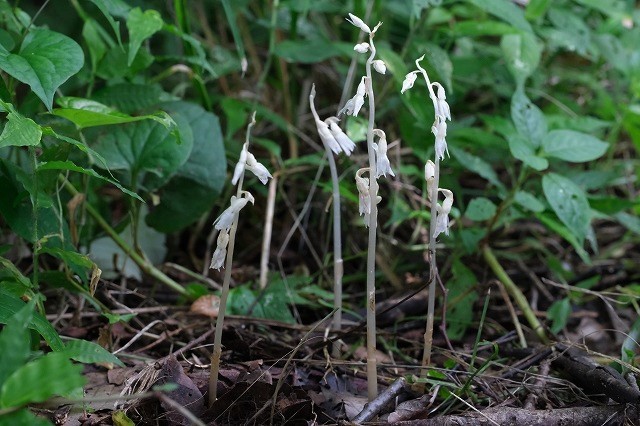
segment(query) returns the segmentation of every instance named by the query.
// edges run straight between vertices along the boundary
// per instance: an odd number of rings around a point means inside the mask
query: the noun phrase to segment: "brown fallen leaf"
[[[220,298],[215,295],[206,295],[200,297],[192,303],[190,308],[190,312],[198,314],[212,318],[217,318],[219,310],[220,304]]]
[[[185,374],[181,365],[174,356],[170,356],[163,366],[157,384],[175,383],[178,387],[165,393],[166,396],[191,412],[198,418],[204,411],[205,406],[203,396],[198,388],[189,377]],[[170,425],[187,425],[191,424],[189,420],[179,412],[175,411],[167,404],[161,400],[161,405],[167,412],[167,419]]]

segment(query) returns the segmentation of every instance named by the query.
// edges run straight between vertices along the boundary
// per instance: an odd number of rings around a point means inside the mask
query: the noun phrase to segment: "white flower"
[[[443,201],[442,206],[436,205],[437,213],[435,229],[433,231],[433,238],[437,238],[439,234],[443,232],[447,235],[449,235],[449,218],[448,216],[451,210],[453,202],[453,194],[450,190],[444,189],[439,189],[445,196],[445,200]]]
[[[359,195],[359,214],[364,216],[364,222],[366,227],[369,227],[370,216],[371,210],[371,199],[369,189],[369,185],[370,181],[369,178],[362,177],[362,174],[370,172],[370,168],[360,168],[356,173],[355,179]],[[380,203],[382,199],[381,197],[376,195],[376,204]]]
[[[379,73],[384,75],[386,72],[386,64],[381,60],[374,60],[372,63],[374,69]]]
[[[435,114],[443,117],[451,122],[450,107],[446,101],[446,97],[445,90],[441,84],[435,81],[432,85],[437,87],[437,98],[435,101]]]
[[[339,144],[335,138],[330,130],[328,125],[324,122],[316,118],[316,122],[318,133],[323,143],[332,151],[336,154],[338,154],[341,152],[341,148]]]
[[[265,166],[260,163],[256,160],[255,156],[248,151],[246,163],[246,168],[252,172],[259,179],[263,185],[266,184],[269,178],[272,178],[272,176]]]
[[[215,269],[219,270],[222,266],[223,267],[227,252],[227,247],[229,240],[228,230],[224,229],[219,232],[217,239],[217,245],[212,257],[210,265],[210,269]]]
[[[417,78],[417,71],[412,71],[414,72],[411,72],[406,75],[402,85],[401,94],[402,94],[407,90],[412,88]]]
[[[222,213],[214,222],[215,229],[222,230],[229,230],[237,213],[249,202],[254,203],[254,198],[250,193],[246,191],[242,191],[241,195],[245,195],[245,197],[240,197],[232,196],[231,199],[230,206],[225,210]]]
[[[365,82],[367,78],[363,76],[359,84],[357,89],[356,94],[353,98],[349,99],[343,108],[339,111],[339,115],[345,114],[350,115],[357,116],[361,108],[364,104],[364,98],[366,95],[366,86]]]
[[[350,13],[349,14],[349,18],[346,18],[346,20],[363,31],[369,34],[371,33],[371,29],[358,17]]]
[[[340,149],[349,157],[355,148],[355,144],[342,130],[337,123],[338,123],[339,119],[335,117],[328,117],[325,121],[329,126],[330,131],[332,135],[335,139],[339,145]]]
[[[436,158],[443,160],[444,158],[444,153],[448,152],[446,140],[447,130],[447,125],[444,117],[437,114],[436,121],[432,128],[432,132],[435,136],[435,150]]]
[[[425,164],[425,169],[424,167],[425,175],[425,179],[427,183],[427,190],[428,194],[427,195],[429,200],[432,201],[433,194],[435,187],[435,165],[433,161],[429,160]]]
[[[370,47],[368,43],[366,42],[361,43],[357,44],[354,46],[354,50],[359,53],[366,53],[369,49]]]
[[[376,179],[382,175],[386,176],[387,173],[391,174],[391,176],[395,176],[395,175],[391,168],[389,160],[387,156],[387,145],[386,136],[385,132],[379,129],[374,129],[373,134],[379,137],[377,144],[375,142],[373,145],[376,155]]]
[[[244,171],[246,163],[248,150],[248,143],[244,143],[241,151],[239,160],[235,167],[234,172],[232,179],[232,185],[236,185]]]

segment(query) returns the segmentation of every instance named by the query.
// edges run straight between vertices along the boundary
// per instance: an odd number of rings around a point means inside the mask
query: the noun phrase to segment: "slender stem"
[[[90,204],[86,202],[85,206],[87,211],[97,223],[107,234],[124,252],[128,256],[140,267],[143,272],[171,288],[181,294],[186,295],[187,291],[179,284],[158,269],[146,259],[135,251],[106,221],[94,207]],[[62,183],[67,191],[73,195],[77,195],[79,192],[64,176],[60,175],[59,179]]]
[[[224,324],[224,318],[226,313],[227,303],[230,288],[231,274],[235,241],[235,237],[238,223],[239,213],[236,212],[233,219],[229,234],[229,239],[226,262],[218,314],[215,327],[213,352],[211,358],[211,369],[209,381],[209,398],[208,403],[210,408],[217,399],[217,386],[220,363],[222,348],[222,335]],[[245,143],[249,144],[250,133],[252,128],[255,124],[255,111],[252,116],[251,121],[247,127]],[[236,198],[241,196],[244,177],[244,170],[239,180],[236,192]]]
[[[377,228],[377,218],[378,214],[377,203],[378,184],[376,176],[377,172],[376,168],[375,153],[373,145],[373,135],[375,116],[375,103],[371,70],[376,51],[373,41],[373,32],[369,38],[371,53],[366,63],[366,79],[365,84],[369,102],[369,115],[367,133],[367,142],[369,165],[369,192],[371,209],[369,217],[367,264],[367,287],[366,291],[367,301],[367,370],[368,398],[370,402],[377,397],[377,371],[376,348],[376,304],[375,297],[376,293],[375,282],[375,263]]]
[[[539,321],[525,296],[514,282],[513,282],[497,259],[489,246],[486,243],[482,248],[483,255],[487,263],[500,281],[501,281],[508,292],[514,299],[517,304],[522,311],[529,324],[533,329],[536,334],[541,341],[546,344],[549,340],[542,325]]]

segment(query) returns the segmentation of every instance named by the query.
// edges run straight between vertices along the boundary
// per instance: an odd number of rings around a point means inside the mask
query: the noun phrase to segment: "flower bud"
[[[260,163],[256,160],[255,156],[249,152],[248,152],[247,156],[246,167],[249,170],[260,180],[263,185],[266,184],[269,178],[272,178],[272,176],[265,166]]]
[[[362,43],[357,44],[354,46],[354,50],[359,53],[365,53],[368,51],[370,47],[368,43],[364,42]]]
[[[226,257],[227,251],[227,247],[229,240],[228,230],[224,229],[219,232],[217,240],[217,245],[212,257],[210,265],[210,269],[215,269],[219,270],[224,264]]]
[[[407,90],[412,88],[417,78],[417,73],[418,72],[415,71],[411,72],[406,75],[402,85],[401,94],[402,94]]]
[[[374,148],[376,155],[376,179],[382,175],[386,176],[387,172],[392,176],[396,176],[391,168],[390,162],[387,156],[387,144],[386,135],[383,130],[378,129],[374,129],[373,133],[379,138],[377,143],[374,143]]]
[[[349,18],[346,18],[346,20],[363,31],[369,34],[371,33],[371,29],[358,17],[350,13],[349,14]]]
[[[234,172],[232,179],[232,185],[236,185],[244,171],[246,163],[248,151],[248,143],[244,143],[241,151],[239,160],[235,167]]]
[[[374,69],[379,73],[384,75],[386,72],[386,64],[381,60],[374,60],[372,63]]]

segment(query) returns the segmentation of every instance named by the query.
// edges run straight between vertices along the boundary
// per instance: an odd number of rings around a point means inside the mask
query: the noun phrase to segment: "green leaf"
[[[29,409],[25,408],[8,414],[2,415],[0,418],[0,425],[5,426],[51,426],[52,424],[48,419],[34,415]]]
[[[519,33],[519,30],[508,24],[492,20],[482,21],[471,20],[471,21],[456,22],[452,29],[456,36],[468,36],[472,37],[485,36],[493,36],[509,34]]]
[[[448,293],[447,296],[447,333],[450,339],[454,340],[461,339],[464,335],[468,327],[474,322],[473,311],[473,306],[478,298],[478,294],[474,289],[478,282],[472,271],[468,268],[457,258],[452,265],[453,278],[447,282]]]
[[[504,189],[504,186],[498,177],[491,165],[481,158],[467,152],[454,146],[449,146],[449,151],[454,158],[459,162],[461,166],[476,173],[500,189]]]
[[[537,156],[534,145],[525,137],[519,134],[513,134],[508,137],[509,148],[513,156],[535,170],[542,171],[548,168],[549,164],[547,159]]]
[[[342,54],[342,51],[332,42],[328,40],[318,39],[312,40],[301,40],[299,41],[287,40],[277,43],[274,50],[274,54],[288,62],[310,64],[324,61],[325,60]]]
[[[523,90],[520,88],[513,94],[511,105],[511,117],[519,134],[528,140],[533,148],[539,148],[547,133],[547,125],[545,117],[541,110],[528,99]]]
[[[640,318],[637,318],[634,322],[629,331],[622,345],[621,350],[621,360],[627,363],[633,364],[637,351],[638,347],[638,341],[640,341]]]
[[[568,320],[571,313],[571,304],[569,298],[563,298],[563,299],[554,301],[548,309],[547,312],[547,318],[551,320],[552,324],[550,328],[553,334],[555,334],[562,330],[566,325]]]
[[[120,23],[113,18],[113,16],[124,17],[131,7],[123,0],[89,0],[97,6],[109,23],[118,41],[118,46],[122,47],[120,31]]]
[[[548,156],[575,163],[591,161],[601,157],[608,149],[608,144],[590,135],[581,132],[570,130],[553,130],[547,134],[543,142],[543,147],[544,151]]]
[[[514,197],[514,201],[521,206],[531,211],[536,212],[541,212],[545,210],[545,205],[537,198],[532,194],[528,192],[524,191],[517,191]]]
[[[15,54],[0,50],[0,68],[16,79],[30,86],[33,91],[46,105],[47,109],[51,110],[55,91],[66,81],[80,70],[84,62],[84,55],[80,46],[72,39],[62,34],[41,28],[33,28],[27,34],[21,46],[19,53]]]
[[[483,197],[478,197],[471,200],[469,204],[465,213],[466,217],[474,221],[483,221],[487,220],[491,218],[495,215],[497,208],[493,202],[487,198]]]
[[[493,15],[515,27],[527,32],[532,32],[532,28],[525,18],[523,11],[512,2],[508,0],[467,0],[468,2]]]
[[[2,361],[0,364],[0,387],[10,375],[27,361],[30,353],[30,337],[26,326],[31,322],[35,303],[33,300],[29,303],[24,305],[16,314],[9,318],[6,325],[0,333],[0,353],[2,353]]]
[[[188,159],[179,169],[174,177],[159,192],[160,202],[147,217],[147,224],[162,232],[172,232],[180,229],[194,222],[204,213],[210,209],[217,198],[225,183],[227,165],[222,134],[218,117],[195,104],[179,101],[160,105],[172,114],[179,114],[187,120],[193,135],[193,148]]]
[[[54,351],[60,351],[64,349],[63,343],[55,330],[44,316],[40,315],[38,312],[34,312],[32,320],[29,324],[29,328],[37,331],[45,340]],[[13,295],[0,286],[0,323],[5,324],[26,305],[21,299]]]
[[[561,221],[577,239],[581,245],[589,230],[591,217],[590,208],[586,195],[582,189],[576,185],[570,180],[560,175],[554,173],[550,173],[543,176],[542,183],[544,195],[555,213]]]
[[[546,12],[550,5],[551,0],[530,0],[526,7],[525,15],[528,20],[535,20],[543,16]]]
[[[75,339],[66,343],[63,353],[69,358],[82,363],[109,363],[124,367],[124,364],[114,355],[99,345],[85,340],[75,340]]]
[[[81,365],[75,365],[70,361],[65,353],[54,352],[27,364],[17,370],[8,378],[0,389],[0,406],[5,408],[23,405],[29,403],[42,402],[55,395],[64,395],[75,390],[85,384]]]
[[[52,161],[50,162],[43,162],[38,166],[37,171],[52,170],[66,170],[73,171],[91,176],[100,180],[107,182],[116,186],[119,190],[133,198],[135,198],[144,203],[144,200],[137,194],[127,189],[115,180],[104,176],[92,169],[89,169],[82,167],[76,165],[70,161]]]
[[[549,19],[557,30],[555,31],[552,30],[547,33],[552,35],[549,44],[561,46],[570,51],[574,51],[581,55],[587,55],[591,43],[590,30],[583,18],[578,16],[574,11],[567,10],[559,8],[552,8],[547,15]]]
[[[130,114],[150,108],[158,104],[163,93],[162,88],[158,85],[125,83],[121,83],[106,87],[96,92],[92,98],[103,104],[116,109],[126,114]]]
[[[501,46],[506,62],[508,68],[519,86],[523,86],[526,79],[531,76],[539,64],[542,50],[542,46],[538,42],[534,34],[528,33],[522,33],[518,34],[509,34],[502,37]]]
[[[86,19],[83,27],[82,34],[88,48],[90,56],[92,70],[96,69],[100,60],[104,57],[108,49],[108,47],[101,37],[100,32],[101,28],[99,24],[92,19]]]
[[[616,220],[621,224],[631,231],[639,235],[640,235],[640,219],[638,216],[629,214],[624,212],[620,212],[615,215]]]
[[[42,130],[40,126],[32,120],[13,111],[8,114],[8,121],[0,135],[0,148],[7,146],[35,146],[39,144],[42,136]]]
[[[431,43],[427,43],[420,47],[422,51],[426,52],[426,58],[429,64],[434,69],[441,79],[441,82],[449,93],[453,92],[452,85],[453,66],[451,61],[447,52],[438,45]],[[405,78],[402,74],[401,78]]]
[[[127,20],[127,26],[129,33],[128,66],[130,66],[133,62],[139,49],[143,42],[162,29],[164,23],[160,14],[157,10],[150,9],[143,12],[140,8],[134,8],[129,13]]]
[[[139,75],[140,72],[148,68],[154,62],[154,57],[145,49],[140,49],[137,54],[132,64],[128,64],[128,58],[127,53],[121,48],[116,46],[110,48],[100,62],[96,71],[97,76],[107,80],[118,80],[126,77],[133,78]]]

